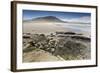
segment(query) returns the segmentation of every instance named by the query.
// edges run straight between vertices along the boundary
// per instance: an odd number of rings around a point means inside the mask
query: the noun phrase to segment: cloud
[[[74,22],[78,22],[87,23],[91,23],[91,17],[89,16],[85,16],[78,18],[67,19],[65,20],[64,18],[64,21]]]

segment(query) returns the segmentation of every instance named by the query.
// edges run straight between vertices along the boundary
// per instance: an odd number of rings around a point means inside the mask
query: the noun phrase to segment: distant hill
[[[82,22],[78,21],[80,22],[76,21],[64,21],[54,16],[45,16],[43,17],[39,17],[29,20],[22,20],[25,22],[30,22],[31,21],[37,23],[46,22],[44,23],[48,22],[52,22],[55,23],[53,22],[58,23],[69,23],[73,24],[71,23],[76,24],[91,24],[88,22]]]
[[[53,22],[65,22],[60,19],[54,16],[46,16],[44,17],[39,17],[31,20],[34,21],[39,21],[40,23],[40,21]]]
[[[42,17],[38,17],[31,20],[22,20],[25,22],[30,22],[30,21],[38,23],[45,22],[51,22],[55,23],[53,22],[57,23],[55,22],[60,23],[66,23],[66,22],[54,16],[46,16]]]

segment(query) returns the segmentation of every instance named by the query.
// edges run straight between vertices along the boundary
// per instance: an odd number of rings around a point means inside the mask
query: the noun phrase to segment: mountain
[[[44,17],[39,17],[32,20],[35,21],[43,21],[56,22],[65,22],[56,17],[52,16],[46,16]]]
[[[64,21],[54,16],[44,16],[44,17],[37,17],[38,18],[30,19],[30,20],[23,20],[23,22],[30,22],[30,21],[35,23],[42,23],[43,22],[43,23],[69,23],[69,24],[90,24],[91,23],[86,21],[87,19],[86,18],[84,19],[82,18],[81,19],[75,19],[75,20],[67,20],[67,21]],[[86,20],[85,20],[86,19]],[[85,21],[86,21],[86,22]]]
[[[33,19],[32,20],[32,21],[39,22],[65,22],[60,19],[54,16],[46,16],[44,17],[40,17]]]

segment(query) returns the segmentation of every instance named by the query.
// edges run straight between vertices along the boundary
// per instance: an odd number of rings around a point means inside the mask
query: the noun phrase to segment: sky
[[[52,16],[54,16],[64,21],[79,21],[86,22],[90,22],[91,18],[90,20],[91,16],[91,13],[86,13],[72,12],[65,12],[51,11],[43,11],[29,10],[23,10],[23,20],[28,20],[33,19],[39,17]]]

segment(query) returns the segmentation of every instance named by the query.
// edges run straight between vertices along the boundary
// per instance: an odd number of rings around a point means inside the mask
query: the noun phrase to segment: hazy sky
[[[83,21],[87,20],[86,21],[88,20],[88,22],[90,22],[91,14],[92,13],[86,13],[72,12],[63,12],[49,11],[43,11],[29,10],[23,10],[23,20],[27,20],[32,19],[39,17],[50,16],[54,16],[60,19],[65,21],[70,20],[74,20],[72,19],[77,20],[85,20]]]

